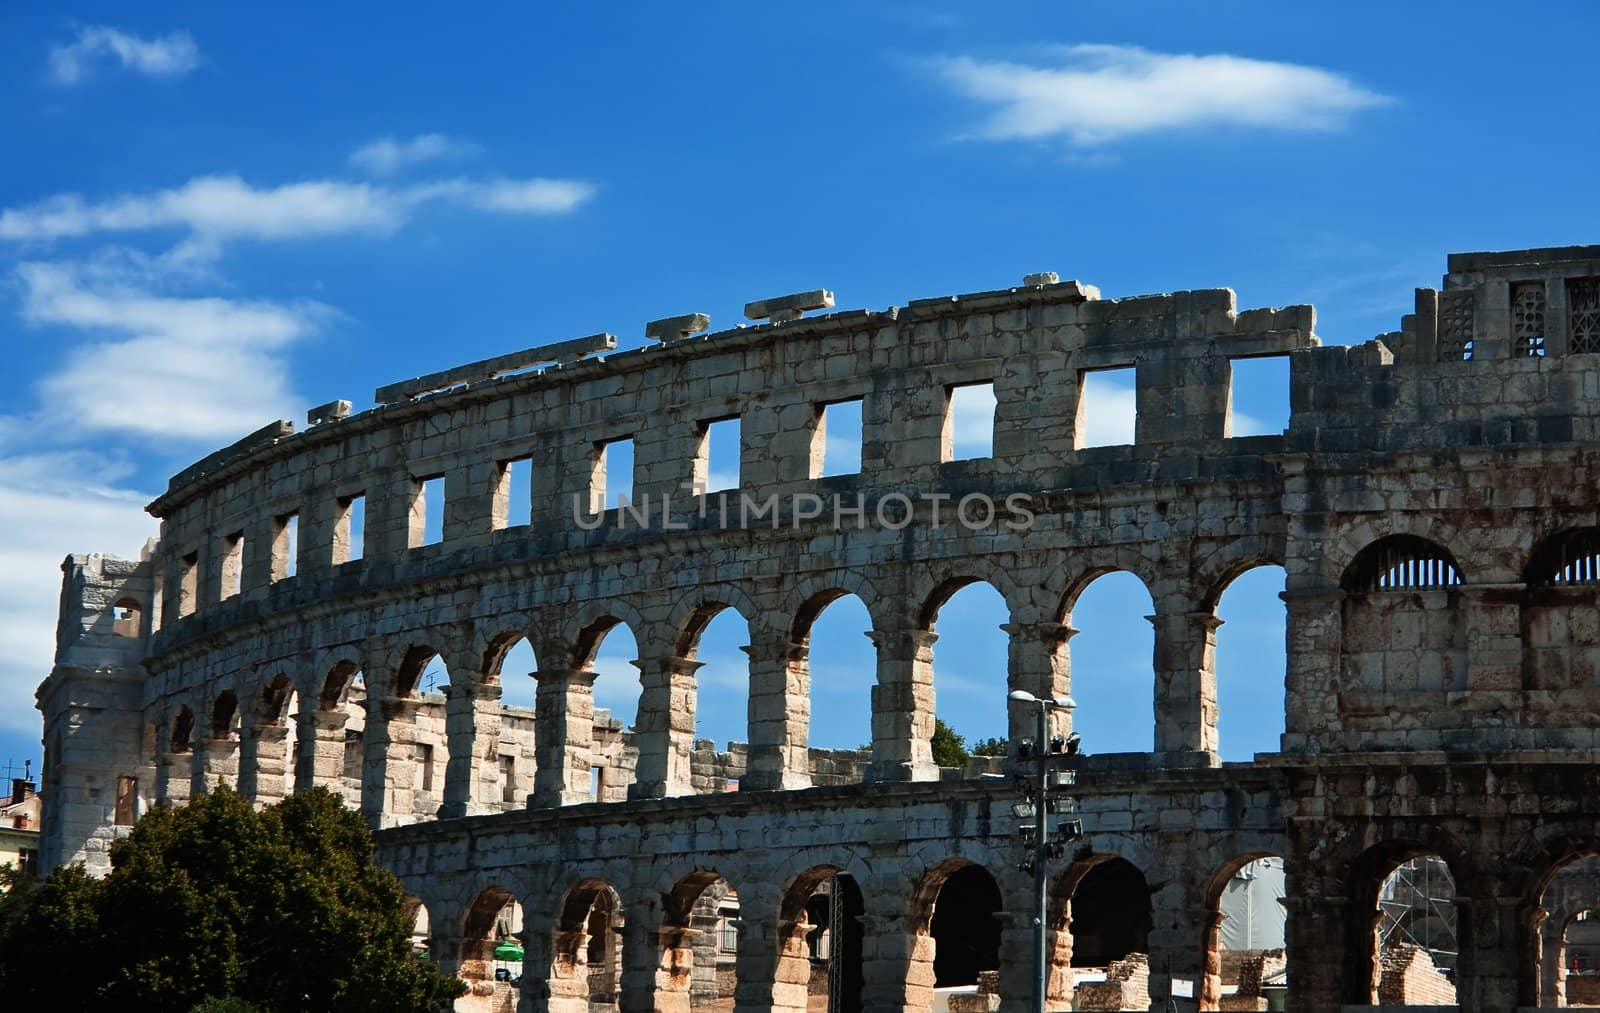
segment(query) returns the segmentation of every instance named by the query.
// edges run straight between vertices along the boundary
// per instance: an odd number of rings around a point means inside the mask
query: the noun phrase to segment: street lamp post
[[[1048,725],[1048,713],[1053,710],[1071,711],[1076,705],[1070,697],[1042,699],[1022,690],[1009,693],[1009,700],[1035,706],[1037,735],[1031,744],[1025,740],[1018,744],[1018,760],[1027,760],[1030,752],[1036,754],[1037,762],[1031,807],[1034,824],[1031,856],[1022,863],[1025,870],[1031,868],[1034,878],[1033,946],[1034,954],[1034,977],[1031,1009],[1036,1013],[1046,1013],[1047,982],[1049,962],[1047,939],[1048,899],[1048,862],[1052,854],[1059,854],[1059,846],[1052,839],[1050,817],[1052,806],[1050,798],[1051,757],[1055,755],[1075,755],[1078,751],[1078,736],[1074,734],[1067,738],[1051,737]],[[1081,825],[1074,819],[1067,837],[1072,840],[1081,835]],[[1019,804],[1013,807],[1019,818],[1026,818],[1026,806]]]

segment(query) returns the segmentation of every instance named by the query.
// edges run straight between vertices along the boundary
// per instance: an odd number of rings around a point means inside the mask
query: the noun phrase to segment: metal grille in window
[[[1589,528],[1565,533],[1552,539],[1535,552],[1529,566],[1528,583],[1534,586],[1567,586],[1600,583],[1600,529]]]
[[[1449,588],[1463,584],[1462,575],[1448,552],[1436,544],[1414,536],[1392,536],[1367,547],[1353,561],[1343,582],[1347,590],[1361,592]]]
[[[1600,353],[1600,278],[1581,278],[1567,280],[1567,295],[1569,326],[1569,351],[1573,353]]]
[[[1527,282],[1513,285],[1511,302],[1513,343],[1514,355],[1536,357],[1546,355],[1545,311],[1546,307],[1545,287],[1543,282]]]
[[[1440,293],[1439,302],[1438,341],[1437,345],[1440,361],[1471,360],[1473,353],[1473,329],[1474,325],[1473,292]]]

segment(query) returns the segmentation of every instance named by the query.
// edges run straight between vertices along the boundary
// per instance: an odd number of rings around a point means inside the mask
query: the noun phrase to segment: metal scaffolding
[[[1453,879],[1445,862],[1436,856],[1426,856],[1403,863],[1385,880],[1379,896],[1380,920],[1378,931],[1380,950],[1407,944],[1428,949],[1436,967],[1450,972],[1455,967],[1458,950],[1456,923],[1456,893]]]

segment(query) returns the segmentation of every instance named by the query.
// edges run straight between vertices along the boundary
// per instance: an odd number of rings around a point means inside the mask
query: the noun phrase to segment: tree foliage
[[[112,845],[112,874],[96,881],[76,867],[58,869],[42,883],[21,887],[0,898],[0,1008],[100,1008],[163,1013],[200,1007],[213,1010],[305,1011],[438,1013],[463,986],[412,955],[405,897],[396,878],[373,864],[373,841],[360,817],[324,788],[298,794],[257,813],[244,797],[224,786],[196,798],[182,808],[158,806],[139,820],[129,837]]]
[[[987,757],[1004,757],[1008,755],[1009,745],[1007,739],[992,737],[976,741],[971,750],[973,755]]]
[[[936,765],[942,767],[964,767],[969,756],[964,737],[958,734],[941,720],[936,717],[934,729],[931,740],[932,757]]]

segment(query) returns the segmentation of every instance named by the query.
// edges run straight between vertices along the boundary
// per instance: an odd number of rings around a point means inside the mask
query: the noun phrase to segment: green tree
[[[141,818],[129,836],[112,847],[113,872],[98,882],[74,868],[58,869],[43,884],[0,898],[0,1008],[35,1000],[60,1008],[101,1008],[166,1013],[233,998],[267,1013],[302,1011],[437,1013],[464,987],[412,955],[403,894],[396,878],[373,864],[373,839],[359,816],[324,788],[296,795],[258,813],[236,792],[221,786],[180,808],[159,806]]]
[[[956,733],[940,719],[936,717],[935,726],[931,740],[932,757],[936,765],[942,767],[964,767],[969,755],[965,745],[964,737]]]
[[[987,757],[1003,757],[1008,755],[1009,744],[1006,739],[992,737],[976,741],[971,750],[973,755]]]

